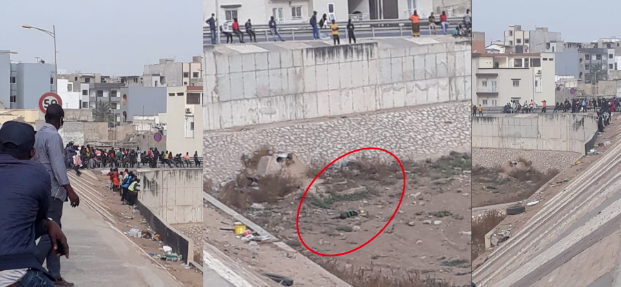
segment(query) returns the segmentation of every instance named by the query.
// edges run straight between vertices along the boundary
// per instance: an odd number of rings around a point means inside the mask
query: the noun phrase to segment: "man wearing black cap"
[[[50,203],[47,216],[56,222],[62,228],[61,220],[63,209],[63,204],[69,199],[73,208],[79,206],[79,197],[72,188],[69,181],[64,163],[64,152],[62,139],[58,132],[64,123],[64,112],[61,106],[57,104],[48,105],[45,116],[45,123],[36,134],[34,161],[35,160],[43,164],[48,172],[48,176],[51,180],[50,199]],[[74,286],[74,284],[68,282],[63,279],[60,273],[60,258],[56,256],[49,239],[43,237],[37,246],[37,256],[42,264],[45,260],[48,271],[55,279],[54,286]]]
[[[28,124],[15,121],[4,122],[0,130],[0,181],[3,185],[0,189],[0,216],[3,220],[0,230],[0,286],[10,286],[19,282],[18,286],[30,286],[36,280],[43,285],[53,285],[50,275],[45,273],[41,263],[36,256],[36,247],[35,240],[41,236],[51,242],[54,252],[59,250],[58,245],[62,243],[67,259],[69,251],[66,238],[56,223],[47,217],[51,181],[45,167],[40,163],[29,159],[34,158],[35,130]],[[55,252],[55,257],[62,255]]]

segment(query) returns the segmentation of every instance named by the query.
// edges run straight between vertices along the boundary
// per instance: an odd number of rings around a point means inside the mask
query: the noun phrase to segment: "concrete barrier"
[[[253,125],[336,116],[437,103],[470,100],[471,45],[469,40],[459,40],[446,36],[431,36],[421,38],[403,37],[361,41],[357,44],[332,46],[330,41],[285,42],[279,43],[257,43],[242,45],[220,45],[204,47],[204,129],[208,131]]]
[[[168,224],[180,224],[198,222],[203,222],[202,189],[202,169],[137,169],[137,177],[141,180],[141,192],[138,193],[140,202],[147,207],[156,215]]]
[[[597,118],[591,115],[569,114],[537,114],[503,115],[479,117],[473,118],[472,133],[472,148],[484,148],[530,150],[567,151],[584,154],[586,145],[593,139],[598,130]]]

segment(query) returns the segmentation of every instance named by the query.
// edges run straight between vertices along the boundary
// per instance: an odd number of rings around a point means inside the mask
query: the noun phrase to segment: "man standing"
[[[42,126],[36,134],[35,151],[34,160],[40,162],[46,169],[51,179],[50,202],[47,217],[54,221],[62,228],[61,220],[63,208],[63,204],[69,199],[73,208],[79,206],[80,201],[79,197],[71,187],[64,164],[63,157],[63,146],[62,139],[58,132],[64,123],[64,112],[61,106],[57,104],[51,104],[47,109],[45,116],[46,123]],[[42,265],[46,260],[47,269],[54,279],[54,286],[74,286],[74,284],[68,282],[63,279],[60,273],[61,267],[60,260],[53,249],[53,245],[48,237],[42,237],[37,246],[37,256]]]
[[[35,155],[35,131],[30,124],[14,121],[7,121],[0,129],[0,181],[2,185],[0,192],[0,217],[3,221],[0,231],[0,280],[0,286],[36,286],[56,286],[59,281],[53,282],[36,256],[36,239],[40,237],[50,242],[55,256],[61,256],[58,251],[64,248],[64,254],[69,259],[69,248],[65,237],[57,223],[47,217],[50,202],[49,191],[51,187],[51,180],[45,168],[41,163],[31,160]]]
[[[195,151],[195,153],[193,157],[194,157],[194,160],[196,167],[199,167],[200,163],[197,151]]]
[[[442,14],[440,16],[441,27],[444,35],[448,34],[447,33],[448,25],[447,19],[447,16],[445,12],[446,11],[442,11]]]
[[[336,20],[332,20],[331,28],[332,32],[333,40],[334,45],[340,45],[339,29],[338,24],[334,21]]]
[[[310,20],[310,24],[313,30],[313,38],[316,40],[320,39],[319,33],[319,29],[317,25],[318,25],[317,20],[317,11],[315,11],[314,10],[313,15]]]
[[[354,33],[354,29],[355,29],[353,22],[352,24],[352,19],[349,19],[346,27],[347,29],[347,34],[349,42],[349,44],[352,44],[352,39],[353,41],[353,43],[356,44],[356,38]]]
[[[211,17],[205,22],[209,24],[211,41],[212,44],[215,45],[217,41],[217,37],[216,26],[217,28],[215,17],[215,13],[214,15],[212,12]]]
[[[274,16],[271,16],[269,23],[269,27],[274,40],[275,41],[276,41],[275,36],[277,36],[280,40],[284,42],[284,41],[278,32],[276,22],[274,18]]]

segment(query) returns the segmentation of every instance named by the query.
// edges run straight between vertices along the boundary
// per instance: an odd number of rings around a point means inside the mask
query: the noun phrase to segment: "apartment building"
[[[42,95],[48,92],[56,92],[56,74],[54,64],[34,63],[10,63],[10,77],[6,78],[9,82],[9,107],[5,104],[5,108],[18,109],[39,109],[39,100]],[[7,97],[0,95],[0,100]]]
[[[202,85],[202,56],[194,56],[191,63],[177,62],[173,59],[160,59],[158,64],[146,65],[145,64],[142,78],[143,86],[148,87],[166,87],[189,86],[198,86]]]
[[[338,21],[346,21],[350,18],[357,20],[396,19],[408,19],[415,9],[421,17],[428,17],[431,12],[438,14],[442,11],[446,11],[449,16],[465,14],[466,9],[471,9],[471,2],[466,0],[343,0],[339,1],[331,0],[273,0],[269,1],[263,0],[203,0],[204,19],[209,18],[213,12],[220,21],[231,21],[236,18],[243,22],[251,18],[254,24],[266,25],[272,15],[278,23],[308,23],[313,11],[317,11],[319,16],[326,14],[329,19],[334,19]]]
[[[583,48],[578,50],[579,56],[580,56],[579,63],[580,72],[579,73],[579,79],[588,84],[591,83],[596,83],[600,81],[609,79],[609,70],[617,70],[618,66],[615,61],[617,59],[615,55],[615,48]]]
[[[62,79],[58,78],[58,91],[57,93],[60,97],[62,101],[62,107],[65,109],[81,109],[81,90],[80,86],[74,89],[74,83],[66,79]]]
[[[203,86],[189,86],[185,87],[167,87],[166,110],[166,121],[167,129],[166,148],[174,153],[184,153],[189,152],[191,156],[197,150],[200,156],[203,145],[203,114],[202,103]]]
[[[521,25],[511,25],[504,33],[504,45],[508,48],[507,53],[547,53],[562,52],[565,46],[560,32],[550,32],[546,27],[538,27],[533,30],[522,30]]]
[[[549,105],[553,105],[555,98],[555,63],[554,53],[490,54],[482,54],[474,53],[472,57],[472,68],[473,98],[473,102],[485,106],[502,106],[513,101],[522,103],[533,100],[539,105],[545,100]]]

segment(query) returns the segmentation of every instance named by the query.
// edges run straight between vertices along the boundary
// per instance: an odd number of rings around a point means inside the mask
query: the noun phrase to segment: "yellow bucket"
[[[234,223],[234,227],[235,235],[237,236],[241,236],[245,233],[246,229],[246,226],[240,222],[236,222]]]

